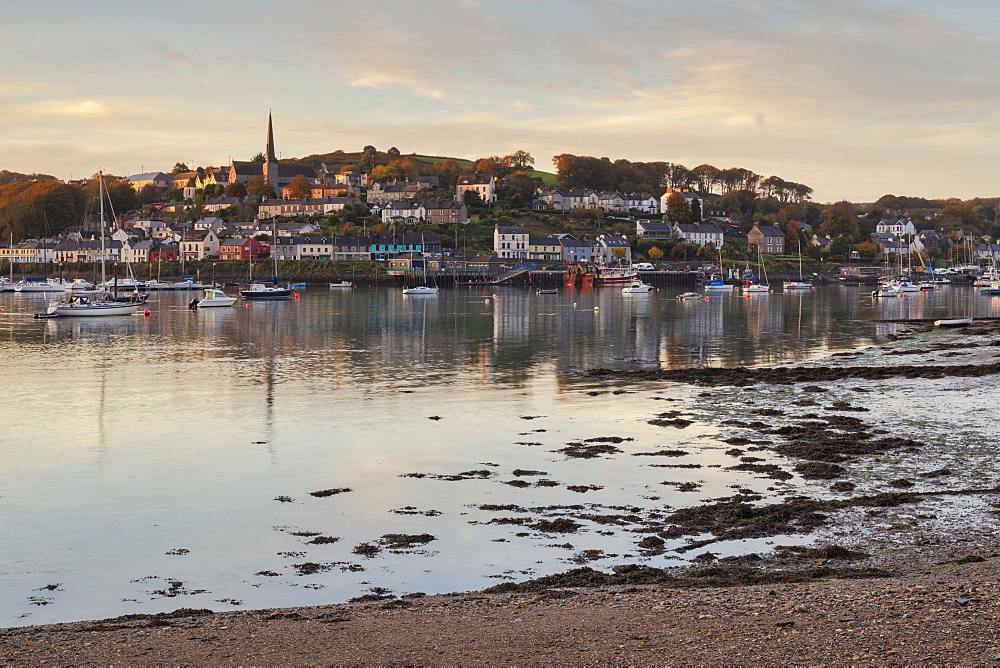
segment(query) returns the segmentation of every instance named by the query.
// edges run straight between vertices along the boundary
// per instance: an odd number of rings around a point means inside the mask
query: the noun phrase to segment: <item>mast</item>
[[[102,285],[106,283],[105,246],[104,231],[104,209],[103,186],[103,172],[99,169],[99,188],[100,210],[100,226],[101,248],[101,281]]]

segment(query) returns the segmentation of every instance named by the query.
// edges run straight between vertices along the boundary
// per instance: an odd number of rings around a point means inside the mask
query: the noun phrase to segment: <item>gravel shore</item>
[[[911,574],[873,579],[829,579],[813,582],[725,587],[678,588],[653,585],[548,589],[536,593],[468,594],[278,610],[208,613],[181,610],[174,614],[12,629],[0,632],[0,661],[5,665],[151,665],[256,665],[385,664],[400,665],[595,664],[896,664],[990,665],[999,662],[997,558],[980,561],[928,565]]]

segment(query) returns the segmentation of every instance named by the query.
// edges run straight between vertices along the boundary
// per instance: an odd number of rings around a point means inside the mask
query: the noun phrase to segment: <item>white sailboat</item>
[[[788,290],[806,290],[813,289],[811,283],[803,281],[802,262],[801,241],[799,241],[798,251],[799,269],[799,281],[783,281],[783,289]]]
[[[742,289],[743,293],[754,294],[765,294],[769,293],[769,286],[767,282],[766,275],[762,258],[761,246],[757,245],[758,257],[758,281],[752,281],[744,282]]]
[[[143,306],[143,301],[115,301],[114,295],[107,294],[97,295],[92,300],[89,295],[79,294],[72,294],[72,287],[66,290],[69,297],[65,300],[51,302],[45,315],[49,317],[85,317],[123,315],[132,315]],[[105,248],[103,172],[98,171],[101,227],[100,233],[101,241],[101,285],[107,285]]]
[[[404,295],[437,295],[439,291],[438,286],[426,286],[427,281],[426,256],[423,260],[423,271],[424,285],[408,288],[404,287],[402,291]],[[421,235],[421,251],[424,247],[423,240],[423,235]]]
[[[266,283],[254,283],[252,277],[252,252],[250,259],[250,280],[251,284],[249,289],[239,291],[242,298],[249,300],[290,300],[296,297],[292,289],[285,287],[279,287],[277,257],[275,253],[275,229],[276,223],[272,223],[272,233],[271,254],[273,258],[274,268],[274,275],[270,285]]]

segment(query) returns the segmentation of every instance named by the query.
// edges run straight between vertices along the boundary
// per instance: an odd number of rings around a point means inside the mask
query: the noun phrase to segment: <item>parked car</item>
[[[656,269],[652,263],[644,262],[633,264],[633,268],[634,268],[640,271],[652,271]]]

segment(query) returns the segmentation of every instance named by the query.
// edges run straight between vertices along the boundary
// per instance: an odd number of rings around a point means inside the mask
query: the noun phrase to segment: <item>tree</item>
[[[137,193],[139,202],[141,204],[147,204],[160,201],[162,197],[162,191],[156,186],[150,183],[143,186]]]
[[[877,248],[870,240],[860,243],[857,249],[860,256],[866,260],[870,260],[874,258],[878,252]]]
[[[474,210],[479,210],[485,205],[479,193],[473,190],[465,190],[463,194],[463,200],[470,212]]]
[[[312,185],[304,175],[300,174],[293,177],[289,183],[289,196],[293,199],[309,199],[312,195]]]
[[[691,217],[692,221],[696,222],[700,222],[702,219],[702,212],[701,203],[698,198],[693,198],[690,203],[691,211]]]
[[[664,254],[660,248],[653,246],[647,252],[648,258],[654,262],[661,260]]]
[[[843,237],[849,240],[855,239],[859,231],[856,212],[853,203],[842,201],[831,205],[827,208],[825,219],[820,230],[826,235],[832,238]]]
[[[394,146],[389,148],[386,152],[387,156],[394,158],[399,157],[400,153],[399,149]]]
[[[185,163],[177,162],[173,168],[170,174],[175,175],[181,173],[190,171],[189,167]]]
[[[257,164],[262,164],[266,162],[266,156],[261,152],[259,152],[251,158],[249,162]]]
[[[365,173],[370,173],[375,167],[377,163],[377,151],[375,147],[370,145],[366,145],[363,150],[358,166],[361,171]]]
[[[381,183],[401,181],[406,181],[406,174],[402,167],[395,165],[377,165],[371,172],[371,181]]]
[[[624,260],[627,255],[627,250],[623,247],[612,247],[612,253],[619,261]]]
[[[206,198],[220,196],[224,194],[225,188],[222,184],[215,183],[215,184],[207,184],[203,190],[203,193]]]
[[[247,188],[245,183],[240,181],[235,181],[228,184],[225,188],[225,195],[231,197],[236,197],[241,199],[247,196]]]
[[[519,150],[512,154],[505,157],[514,171],[527,171],[533,168],[534,163],[534,159],[530,154],[523,150]]]
[[[246,187],[248,195],[252,196],[260,200],[267,198],[274,198],[275,194],[270,184],[261,176],[255,176],[248,182]]]
[[[670,223],[681,224],[690,223],[692,219],[692,213],[691,209],[683,195],[676,193],[671,193],[667,199],[666,208],[666,216]]]

